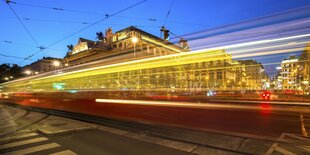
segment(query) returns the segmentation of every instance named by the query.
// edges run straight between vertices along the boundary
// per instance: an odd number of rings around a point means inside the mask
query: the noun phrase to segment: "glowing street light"
[[[59,61],[55,61],[54,60],[53,65],[56,67],[60,66],[60,62]]]
[[[54,61],[53,64],[55,70],[60,66],[60,62],[58,61]]]
[[[137,43],[138,42],[138,38],[136,37],[132,37],[131,39],[133,43]]]
[[[30,75],[32,72],[33,71],[27,70],[26,69],[25,74]]]
[[[132,43],[133,41],[134,47],[134,58],[136,56],[135,51],[135,46],[138,41],[138,38],[134,36],[134,37],[131,38]]]
[[[3,78],[6,80],[9,80],[9,78],[7,77]]]
[[[36,75],[40,73],[36,71],[36,72],[33,73],[36,74]]]

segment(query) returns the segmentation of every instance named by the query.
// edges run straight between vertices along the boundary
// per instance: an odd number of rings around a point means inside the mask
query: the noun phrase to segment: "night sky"
[[[66,46],[70,44],[76,44],[79,37],[96,40],[96,32],[102,31],[111,26],[114,32],[132,25],[136,26],[141,29],[158,36],[160,27],[164,24],[173,34],[182,35],[210,29],[225,25],[232,24],[251,19],[305,6],[310,5],[310,0],[221,0],[195,0],[191,1],[185,0],[174,0],[168,18],[166,19],[172,0],[148,0],[139,5],[107,19],[87,29],[48,48],[32,57],[32,60],[23,61],[22,59],[9,57],[5,57],[2,55],[24,58],[36,53],[39,49],[36,44],[35,40],[40,46],[45,47],[101,19],[105,18],[106,13],[110,15],[127,7],[139,2],[139,0],[115,0],[111,1],[93,0],[89,1],[81,0],[65,0],[61,1],[49,0],[11,0],[17,4],[11,3],[11,6],[21,19],[32,35],[34,40],[28,34],[7,4],[3,1],[0,2],[0,11],[1,9],[0,22],[1,26],[0,33],[0,63],[17,63],[20,65],[26,65],[44,56],[61,57],[65,56],[67,50]]]

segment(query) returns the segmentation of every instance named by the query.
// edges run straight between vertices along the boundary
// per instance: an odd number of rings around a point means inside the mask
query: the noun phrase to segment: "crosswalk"
[[[0,155],[14,155],[35,154],[41,154],[42,151],[48,152],[48,154],[55,155],[76,155],[76,153],[63,147],[59,144],[51,141],[51,140],[46,137],[42,136],[41,135],[37,133],[32,132],[30,133],[18,134],[10,136],[11,137],[4,137],[0,138]]]
[[[278,143],[274,143],[269,149],[266,153],[266,155],[278,154],[279,153],[287,155],[292,155],[305,154],[309,154],[310,150],[310,139],[303,137],[300,135],[293,134],[287,133],[282,133],[280,137],[277,139],[280,141],[282,141],[290,143],[290,142],[293,143],[300,144],[298,145],[291,145]]]

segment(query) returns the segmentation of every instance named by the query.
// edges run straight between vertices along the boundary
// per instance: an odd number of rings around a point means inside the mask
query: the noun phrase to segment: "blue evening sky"
[[[32,60],[23,61],[20,59],[4,57],[1,54],[10,55],[25,58],[39,50],[35,43],[27,33],[8,6],[4,1],[0,1],[0,21],[1,27],[0,32],[0,63],[18,63],[22,66],[45,56],[60,57],[64,57],[67,51],[66,45],[70,44],[76,44],[79,37],[95,40],[96,36],[96,32],[102,31],[111,26],[114,32],[132,25],[155,35],[159,36],[159,29],[163,24],[172,0],[148,0],[137,6],[99,23],[77,34],[54,45],[33,57]],[[11,6],[17,13],[40,46],[47,46],[63,38],[92,23],[104,18],[106,14],[112,14],[140,1],[138,0],[116,0],[110,1],[94,0],[11,0],[17,4],[11,4]],[[170,13],[165,25],[170,31],[177,35],[182,35],[217,27],[263,16],[305,6],[310,5],[310,0],[191,0],[174,0]],[[54,8],[60,8],[64,9],[63,11],[50,9],[27,6],[28,4]],[[24,18],[28,18],[28,20],[23,20]],[[148,19],[157,19],[155,21]],[[77,10],[82,12],[75,12]]]

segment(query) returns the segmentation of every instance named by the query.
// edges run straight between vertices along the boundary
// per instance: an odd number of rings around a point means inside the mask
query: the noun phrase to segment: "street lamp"
[[[9,78],[7,77],[3,78],[6,80],[9,80]]]
[[[27,71],[26,69],[25,74],[30,75],[32,74],[32,71],[28,70]]]
[[[39,72],[35,71],[37,72],[34,72],[35,75],[39,74]]]
[[[60,62],[58,61],[54,61],[53,64],[55,68],[55,69],[60,66]]]
[[[54,60],[53,65],[57,67],[60,66],[60,62],[59,61],[55,61]]]
[[[138,42],[138,38],[136,37],[132,37],[132,41],[133,43],[137,43]]]
[[[134,47],[134,58],[136,56],[135,51],[135,46],[138,41],[139,41],[137,37],[135,37],[135,36],[131,38],[132,43],[133,41]]]

